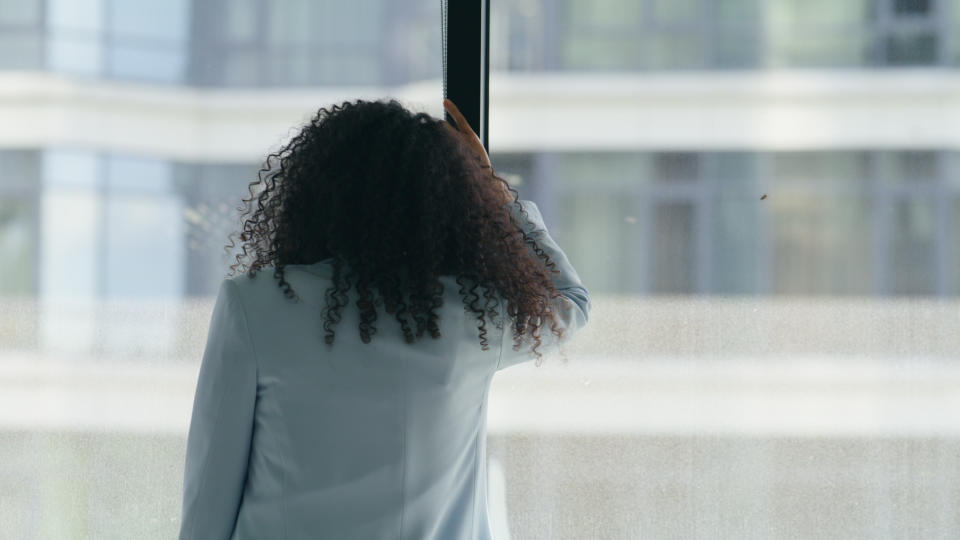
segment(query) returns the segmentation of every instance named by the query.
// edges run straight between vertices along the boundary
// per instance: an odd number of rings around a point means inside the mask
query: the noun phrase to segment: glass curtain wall
[[[818,144],[783,143],[778,134],[802,128],[781,119],[799,102],[812,114],[860,114],[862,124],[925,114],[930,101],[942,105],[929,130],[956,117],[960,56],[960,0],[595,0],[517,0],[492,3],[491,159],[495,168],[536,205],[596,301],[589,327],[560,354],[496,374],[490,394],[488,502],[495,538],[765,538],[787,536],[842,538],[951,538],[960,536],[957,487],[960,483],[960,425],[949,413],[960,390],[960,150],[955,139],[891,128],[881,141],[837,123],[825,125]],[[439,5],[428,1],[242,0],[0,0],[0,84],[11,123],[0,122],[0,361],[0,527],[12,538],[170,538],[177,531],[187,424],[214,293],[230,266],[223,247],[265,154],[319,107],[362,95],[399,97],[407,106],[441,116]],[[768,116],[770,132],[748,144],[706,134],[727,109]],[[729,88],[765,77],[774,98],[759,104]],[[497,128],[518,118],[555,123],[553,133]],[[688,109],[676,103],[705,89],[710,96]],[[798,87],[777,91],[778,77],[797,77]],[[662,111],[659,125],[636,111]]]

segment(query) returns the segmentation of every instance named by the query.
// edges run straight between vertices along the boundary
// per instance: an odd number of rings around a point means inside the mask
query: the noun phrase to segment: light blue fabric
[[[438,310],[441,339],[426,335],[414,344],[404,343],[398,322],[380,310],[371,344],[360,341],[355,295],[343,309],[332,350],[324,343],[321,313],[325,289],[331,284],[332,268],[328,260],[310,265],[286,266],[286,277],[303,302],[286,299],[267,267],[252,280],[243,274],[223,280],[218,291],[199,373],[187,443],[180,540],[352,539],[449,540],[490,538],[486,504],[486,418],[489,383],[496,371],[534,358],[528,343],[514,352],[511,329],[487,319],[488,351],[481,351],[475,315],[465,309],[455,277],[444,276],[444,305]],[[569,261],[548,233],[535,203],[520,201],[531,221],[525,222],[514,203],[509,206],[561,272],[552,276],[557,288],[573,303],[555,310],[569,337],[586,324],[590,308],[589,294]],[[554,334],[543,328],[541,353],[556,347]],[[505,302],[501,300],[498,314],[505,317]]]

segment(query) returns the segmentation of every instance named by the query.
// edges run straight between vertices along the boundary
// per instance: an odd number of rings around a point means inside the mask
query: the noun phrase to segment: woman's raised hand
[[[456,129],[444,120],[443,124],[447,129],[461,138],[477,155],[481,160],[481,164],[486,167],[490,168],[491,164],[487,153],[476,133],[472,130],[465,118],[453,102],[449,99],[444,99],[443,102],[444,109],[450,114],[456,124]]]
[[[445,128],[458,137],[470,148],[471,148],[480,160],[482,166],[492,171],[492,166],[488,155],[479,138],[469,125],[465,118],[453,102],[449,99],[444,99],[443,102],[444,109],[450,114],[457,126],[456,129],[444,120],[442,123]],[[503,192],[504,203],[513,201],[513,196],[508,190],[506,184],[500,184]]]

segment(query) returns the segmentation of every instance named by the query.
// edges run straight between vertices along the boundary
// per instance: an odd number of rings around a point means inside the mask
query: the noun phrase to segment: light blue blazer
[[[331,350],[324,342],[321,314],[325,289],[331,284],[332,270],[329,259],[314,264],[286,266],[286,277],[302,301],[298,304],[282,295],[269,266],[252,279],[243,274],[224,279],[218,291],[199,372],[186,449],[180,540],[376,539],[425,540],[490,539],[486,503],[486,418],[488,389],[495,371],[535,358],[527,341],[519,352],[513,350],[510,326],[487,320],[489,350],[481,351],[475,315],[465,309],[455,277],[443,275],[444,303],[438,310],[441,339],[425,335],[413,344],[404,343],[398,322],[380,311],[371,344],[360,341],[354,297],[343,309]],[[573,303],[555,310],[569,337],[587,323],[590,297],[567,258],[548,233],[535,203],[520,201],[530,220],[517,219],[556,263],[561,273],[552,275],[557,288]],[[543,328],[541,353],[558,345],[555,336]],[[505,301],[501,299],[498,313],[505,318]]]

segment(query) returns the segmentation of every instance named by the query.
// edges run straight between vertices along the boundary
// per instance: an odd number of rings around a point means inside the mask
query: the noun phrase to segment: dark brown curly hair
[[[532,349],[540,366],[540,329],[549,319],[552,331],[559,339],[564,335],[554,316],[554,298],[564,299],[549,276],[557,267],[515,219],[509,205],[515,205],[525,219],[529,217],[519,204],[518,192],[481,161],[481,157],[428,113],[411,113],[395,99],[374,101],[355,100],[319,110],[285,146],[267,156],[254,181],[249,183],[242,216],[253,213],[243,221],[239,237],[243,244],[229,275],[239,269],[252,279],[260,268],[272,265],[277,283],[286,297],[301,301],[284,277],[285,265],[314,263],[332,257],[333,283],[325,292],[324,330],[326,344],[333,345],[335,326],[355,284],[360,315],[359,333],[365,344],[376,331],[377,305],[396,318],[408,344],[428,331],[433,338],[440,338],[435,309],[443,305],[443,286],[438,276],[455,276],[466,307],[476,314],[481,350],[488,350],[486,315],[501,329],[504,321],[498,319],[498,294],[505,299],[513,330],[514,350],[519,350],[523,336],[529,334],[535,342]],[[513,195],[513,201],[504,205],[503,187]],[[235,246],[232,232],[226,252]],[[483,305],[476,287],[483,287]],[[253,257],[248,266],[241,260]]]

